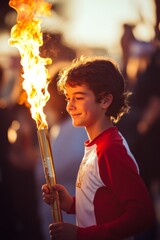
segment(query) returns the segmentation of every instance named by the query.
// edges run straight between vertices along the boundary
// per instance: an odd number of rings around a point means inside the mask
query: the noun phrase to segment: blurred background
[[[74,195],[74,184],[77,172],[83,153],[83,143],[87,138],[83,129],[76,129],[72,127],[71,121],[65,109],[65,99],[56,92],[57,75],[61,68],[68,65],[73,59],[82,55],[97,55],[110,56],[117,61],[126,80],[126,88],[134,93],[130,97],[131,111],[121,119],[117,126],[128,142],[130,147],[138,162],[141,175],[147,186],[152,198],[156,213],[157,221],[155,228],[135,236],[135,240],[160,240],[160,234],[160,0],[154,0],[49,0],[53,3],[50,16],[42,18],[43,46],[40,47],[40,53],[42,57],[50,57],[53,63],[48,68],[52,81],[49,89],[51,97],[45,109],[48,123],[58,182],[66,185],[70,192]],[[0,239],[5,240],[11,239],[20,240],[49,240],[48,227],[52,220],[50,208],[41,201],[41,185],[45,182],[40,154],[37,139],[36,126],[30,115],[30,111],[22,101],[20,96],[24,95],[22,88],[22,69],[19,52],[15,47],[9,46],[8,41],[11,36],[11,28],[16,24],[17,12],[9,6],[9,1],[3,0],[0,4]],[[75,224],[75,218],[64,215],[64,220]]]

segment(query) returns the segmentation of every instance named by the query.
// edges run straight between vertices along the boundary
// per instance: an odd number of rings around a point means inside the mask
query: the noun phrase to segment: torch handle
[[[52,187],[55,183],[56,185],[56,177],[54,165],[53,158],[51,150],[50,142],[49,138],[48,129],[41,129],[37,131],[41,155],[42,157],[42,161],[44,172],[45,177],[47,185],[50,187],[50,188],[52,192]],[[52,209],[52,213],[53,221],[56,222],[62,222],[62,215],[60,207],[59,196],[58,192],[54,190],[53,194],[55,195],[55,199],[51,207]]]
[[[49,189],[54,192],[51,193],[54,194],[55,198],[55,199],[52,205],[51,204],[52,213],[52,217],[54,222],[62,222],[62,215],[60,207],[59,196],[59,195],[57,191],[54,191],[52,189],[52,187],[55,183],[56,185],[56,182],[54,178],[50,177],[49,176],[46,172],[48,172],[48,170],[46,171],[45,169],[45,177],[47,185],[51,188]]]

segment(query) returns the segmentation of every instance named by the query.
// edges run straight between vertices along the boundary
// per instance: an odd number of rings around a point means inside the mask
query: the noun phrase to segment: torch
[[[38,16],[46,15],[50,15],[51,4],[42,0],[10,0],[9,5],[17,11],[17,24],[11,28],[11,37],[9,40],[9,45],[17,47],[20,53],[21,57],[21,64],[23,67],[23,73],[22,75],[23,79],[22,86],[27,94],[27,101],[30,108],[31,113],[32,117],[36,122],[37,127],[38,131],[37,132],[42,161],[46,181],[52,192],[52,187],[56,182],[56,177],[52,153],[50,143],[48,129],[48,125],[46,120],[46,116],[43,111],[43,109],[47,102],[50,96],[48,91],[49,77],[48,69],[44,66],[52,63],[51,58],[42,58],[40,55],[39,47],[43,45],[42,33],[41,28],[40,19]],[[52,206],[52,213],[54,222],[62,222],[62,216],[60,207],[59,198],[58,192],[54,191],[55,199]]]
[[[41,129],[37,131],[38,135],[39,144],[42,158],[43,159],[42,164],[43,162],[43,167],[46,180],[46,182],[52,191],[52,187],[56,182],[56,176],[55,172],[53,158],[50,143],[48,131],[48,129]],[[60,210],[59,197],[58,193],[55,191],[52,193],[55,194],[55,199],[52,206],[52,214],[54,222],[57,222],[62,221],[62,215]]]

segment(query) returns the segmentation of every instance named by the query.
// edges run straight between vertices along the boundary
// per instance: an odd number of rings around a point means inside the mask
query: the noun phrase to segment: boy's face
[[[65,92],[67,103],[67,110],[70,115],[71,116],[73,125],[76,126],[93,127],[103,119],[105,118],[105,111],[101,103],[97,103],[95,100],[95,96],[92,90],[90,90],[87,86],[83,84],[84,85],[73,87],[67,86],[66,89],[66,94]]]

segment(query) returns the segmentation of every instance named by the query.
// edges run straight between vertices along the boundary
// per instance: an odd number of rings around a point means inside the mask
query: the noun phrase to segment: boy
[[[149,195],[139,174],[139,170],[136,162],[124,138],[113,124],[119,120],[121,116],[129,110],[127,101],[129,93],[125,91],[124,80],[116,64],[111,59],[100,57],[94,57],[90,58],[83,57],[72,62],[71,66],[62,71],[58,84],[58,89],[65,94],[67,101],[67,110],[72,119],[72,122],[75,127],[84,126],[89,139],[85,142],[85,153],[79,169],[76,184],[76,197],[72,197],[62,185],[56,184],[53,189],[59,192],[61,209],[69,213],[76,213],[77,226],[67,223],[54,223],[49,226],[51,239],[72,240],[107,240],[132,239],[133,235],[150,227],[154,222],[154,212]],[[42,187],[44,201],[50,205],[55,198],[45,183]]]

